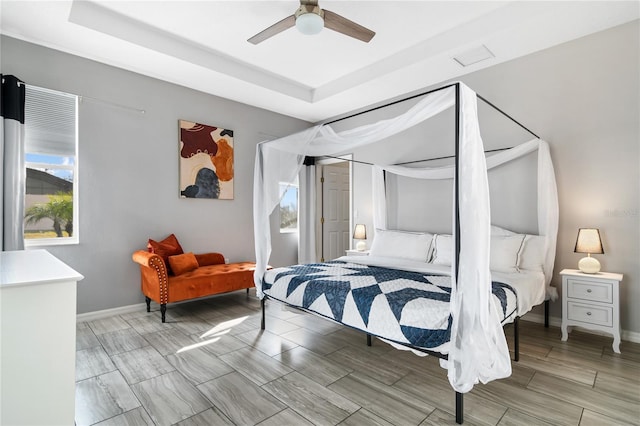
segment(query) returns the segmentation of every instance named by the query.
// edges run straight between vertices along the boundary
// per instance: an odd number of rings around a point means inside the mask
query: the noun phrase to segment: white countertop
[[[83,276],[48,252],[42,248],[38,250],[8,251],[0,252],[0,288],[15,286],[20,286],[67,281],[78,281],[83,279]]]

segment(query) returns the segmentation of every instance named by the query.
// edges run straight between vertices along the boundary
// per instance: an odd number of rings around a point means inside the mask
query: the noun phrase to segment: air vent
[[[488,59],[494,58],[495,56],[486,46],[482,45],[477,47],[460,54],[453,57],[454,60],[464,67],[466,67]]]

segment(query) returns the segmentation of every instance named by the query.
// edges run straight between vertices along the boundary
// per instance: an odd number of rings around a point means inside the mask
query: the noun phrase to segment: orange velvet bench
[[[133,261],[139,264],[141,272],[141,288],[147,304],[147,312],[150,312],[150,303],[152,299],[161,306],[162,323],[165,323],[166,304],[244,289],[248,290],[254,286],[253,276],[255,269],[255,263],[250,262],[224,263],[224,257],[218,253],[196,254],[195,257],[201,265],[190,271],[175,275],[170,275],[162,257],[144,250],[140,250],[133,253]]]

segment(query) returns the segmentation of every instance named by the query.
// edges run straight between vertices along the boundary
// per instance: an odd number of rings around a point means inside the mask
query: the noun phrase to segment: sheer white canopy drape
[[[316,206],[316,173],[315,165],[301,167],[298,180],[299,181],[298,222],[299,235],[298,250],[298,263],[302,264],[316,262],[316,247],[315,228]]]
[[[547,286],[549,286],[553,276],[559,216],[558,199],[556,181],[548,143],[538,138],[493,155],[486,159],[486,168],[489,170],[534,152],[538,151],[537,191],[538,209],[538,229],[539,235],[545,236],[546,244],[544,270]],[[376,229],[386,229],[387,223],[386,215],[387,211],[385,192],[384,171],[411,178],[439,180],[454,178],[455,166],[449,166],[426,168],[418,168],[389,165],[373,165],[372,173],[373,205],[374,203],[373,220]],[[554,293],[552,289],[547,288],[548,293]]]
[[[456,85],[459,89],[460,133],[458,160],[460,235],[455,235],[460,245],[460,260],[458,270],[452,269],[452,290],[450,308],[453,321],[451,333],[451,346],[447,368],[450,383],[457,392],[468,392],[475,384],[509,376],[511,372],[509,352],[498,316],[489,300],[491,296],[491,281],[489,267],[490,223],[489,196],[486,161],[478,123],[476,93],[462,83],[456,84],[427,95],[406,113],[391,119],[337,133],[328,126],[318,126],[277,140],[261,143],[257,146],[254,181],[254,230],[256,250],[256,262],[255,283],[258,296],[263,298],[262,281],[271,251],[269,216],[279,203],[278,182],[291,182],[299,172],[305,156],[333,155],[386,138],[409,128],[455,105]]]
[[[455,105],[455,85],[441,90],[427,95],[406,113],[396,117],[342,132],[336,132],[329,126],[320,125],[276,140],[264,142],[257,144],[254,174],[254,227],[256,258],[256,270],[254,279],[258,296],[263,297],[261,283],[271,252],[271,236],[269,222],[269,216],[279,204],[281,195],[278,188],[280,182],[293,182],[301,169],[305,156],[333,155],[348,150],[382,140],[411,127]],[[459,84],[468,90],[463,93],[475,101],[476,94],[461,83]]]

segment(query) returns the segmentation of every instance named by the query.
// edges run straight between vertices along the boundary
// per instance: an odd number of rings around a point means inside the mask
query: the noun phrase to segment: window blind
[[[27,85],[25,96],[25,148],[27,153],[58,155],[63,156],[76,156],[76,148],[77,96],[52,90]]]

